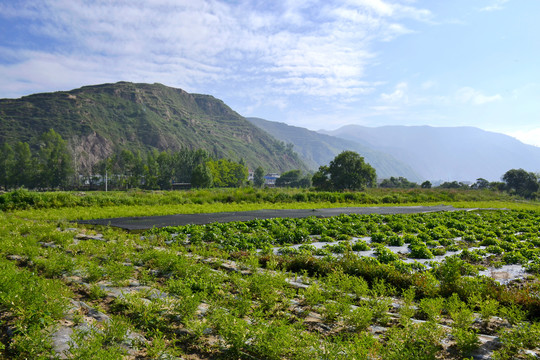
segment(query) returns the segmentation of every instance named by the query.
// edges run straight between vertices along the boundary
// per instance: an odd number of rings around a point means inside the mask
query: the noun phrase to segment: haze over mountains
[[[514,168],[522,168],[528,171],[540,172],[540,148],[525,144],[507,135],[486,131],[472,127],[391,126],[371,127],[352,125],[345,126],[333,131],[322,131],[317,132],[277,122],[273,122],[257,118],[247,118],[253,123],[268,132],[279,140],[294,144],[294,148],[310,167],[325,165],[342,150],[353,150],[364,156],[365,160],[376,168],[378,177],[383,178],[403,176],[411,181],[474,181],[478,178],[484,178],[491,181],[498,181],[505,172]]]
[[[540,171],[540,147],[525,144],[512,137],[503,134],[485,131],[474,127],[441,127],[419,126],[386,126],[373,128],[354,125],[349,125],[333,131],[328,131],[324,133],[364,144],[372,149],[384,152],[409,165],[424,179],[448,181],[473,181],[480,177],[492,181],[500,181],[501,176],[510,169],[522,168],[528,171],[536,172]]]
[[[479,177],[496,182],[507,170],[520,168],[535,172],[540,171],[540,148],[522,143],[511,137],[470,127],[388,126],[372,128],[354,125],[349,125],[333,131],[317,132],[302,128],[256,118],[244,118],[221,101],[209,95],[192,94],[159,84],[119,83],[88,86],[73,90],[30,95],[17,99],[0,99],[0,143],[23,141],[35,144],[40,135],[52,128],[68,141],[79,169],[90,169],[92,164],[122,149],[145,152],[152,151],[175,151],[183,148],[204,149],[217,158],[223,157],[236,161],[244,160],[251,169],[261,166],[267,171],[283,172],[292,169],[315,170],[321,165],[327,165],[336,155],[345,150],[357,151],[377,170],[378,178],[404,177],[412,181],[474,181]]]
[[[303,128],[288,125],[284,123],[270,121],[258,118],[251,118],[246,118],[255,125],[266,131],[274,137],[286,143],[293,144],[295,150],[310,169],[317,170],[319,166],[326,165],[339,153],[346,150],[352,150],[362,155],[366,161],[376,169],[378,178],[388,178],[392,176],[397,177],[401,176],[413,181],[420,181],[423,179],[414,171],[412,167],[390,155],[386,153],[378,151],[364,145],[360,142],[354,141],[323,134]]]

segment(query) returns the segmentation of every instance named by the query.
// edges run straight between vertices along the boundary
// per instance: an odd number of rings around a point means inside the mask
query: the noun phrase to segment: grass
[[[66,327],[74,330],[67,358],[149,358],[182,357],[196,359],[310,359],[317,358],[340,359],[362,358],[385,359],[459,359],[471,356],[480,345],[479,334],[500,336],[501,341],[491,356],[500,359],[526,359],[525,349],[538,352],[539,307],[537,294],[540,289],[536,273],[516,285],[500,285],[476,273],[492,263],[524,257],[531,265],[538,261],[540,212],[537,203],[518,203],[508,199],[473,202],[443,203],[466,208],[504,208],[513,210],[397,215],[338,216],[326,219],[280,219],[180,227],[135,234],[108,227],[90,228],[66,222],[73,219],[196,212],[236,211],[262,209],[332,207],[369,205],[358,202],[286,201],[172,203],[175,194],[134,194],[111,195],[120,199],[117,205],[88,205],[66,202],[55,205],[0,213],[0,358],[57,358],[53,343],[56,332]],[[460,257],[452,257],[430,269],[416,264],[405,264],[406,254],[391,257],[386,246],[400,244],[422,247],[417,253],[454,248],[469,249]],[[352,238],[373,235],[380,243],[363,242],[354,249],[377,249],[380,259],[355,256]],[[319,254],[309,242],[322,238],[335,242]],[[275,255],[271,248],[303,243],[300,251],[285,251],[283,255]],[[483,244],[498,247],[502,253],[482,255],[474,249]],[[144,200],[129,200],[129,196],[148,198]],[[287,190],[288,198],[294,198],[295,191]],[[394,196],[388,192],[380,192],[382,196]],[[216,196],[209,192],[204,197]]]

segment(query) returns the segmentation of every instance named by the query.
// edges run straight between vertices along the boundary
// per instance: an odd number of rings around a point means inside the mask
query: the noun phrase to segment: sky
[[[93,0],[0,0],[0,98],[15,98],[33,93],[69,90],[87,85],[124,81],[164,84],[191,92],[214,95],[240,114],[307,128],[332,130],[347,124],[370,126],[399,125],[472,126],[513,136],[526,143],[540,146],[540,39],[540,0],[455,0],[451,1],[403,0]]]

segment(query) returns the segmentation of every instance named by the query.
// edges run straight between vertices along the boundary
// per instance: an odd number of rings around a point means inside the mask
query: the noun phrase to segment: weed
[[[456,342],[456,346],[461,355],[465,357],[469,356],[473,351],[479,347],[480,343],[477,332],[473,329],[457,328],[453,328],[451,331],[452,336]]]
[[[88,296],[90,300],[95,300],[103,298],[107,296],[107,292],[100,287],[100,286],[96,284],[91,284],[93,285],[90,285],[87,291]]]
[[[436,359],[438,354],[441,349],[441,341],[445,334],[444,330],[434,323],[430,322],[419,324],[410,324],[404,328],[394,327],[388,331],[386,344],[383,348],[383,359],[392,359],[429,360]]]
[[[441,296],[436,298],[427,298],[421,299],[419,305],[420,309],[428,321],[435,322],[439,321],[442,311],[444,304],[444,300]]]
[[[504,360],[517,358],[517,355],[521,353],[525,349],[532,349],[540,345],[540,323],[529,324],[521,322],[517,324],[510,329],[501,329],[499,336],[502,347],[493,354],[493,359],[497,359]]]
[[[367,329],[372,323],[374,316],[374,312],[369,306],[363,305],[350,310],[349,312],[344,314],[345,322],[350,326],[354,327],[356,331],[363,331]]]

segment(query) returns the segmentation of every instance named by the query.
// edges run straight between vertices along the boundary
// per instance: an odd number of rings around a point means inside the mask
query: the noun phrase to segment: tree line
[[[87,175],[84,182],[92,187],[103,187],[105,181],[108,188],[123,190],[133,188],[170,190],[176,187],[182,188],[193,187],[199,188],[220,187],[237,187],[245,184],[248,177],[248,170],[243,160],[237,162],[226,159],[214,159],[204,150],[182,149],[174,152],[159,152],[155,150],[148,153],[143,157],[140,152],[133,152],[129,150],[123,150],[97,163],[94,167],[91,175]]]
[[[170,190],[176,187],[195,187],[199,188],[220,187],[238,187],[247,184],[248,170],[243,160],[237,162],[226,159],[214,159],[204,150],[183,149],[173,152],[159,152],[155,150],[142,155],[139,151],[122,150],[95,164],[88,174],[80,174],[75,171],[73,159],[66,142],[52,129],[42,135],[32,147],[28,143],[18,142],[12,147],[6,142],[0,148],[0,186],[6,190],[23,187],[30,189],[60,189],[64,190],[85,188],[96,189],[105,188],[123,190],[133,188]],[[324,191],[362,190],[368,187],[395,188],[431,188],[432,184],[428,180],[419,185],[402,177],[392,177],[383,180],[377,185],[376,171],[371,165],[365,162],[363,157],[352,151],[344,151],[336,156],[328,165],[322,166],[313,174],[304,174],[299,170],[289,170],[276,179],[275,187],[313,188]],[[440,183],[439,188],[448,189],[488,189],[508,192],[525,198],[534,199],[540,197],[540,175],[521,169],[511,169],[502,176],[502,182],[490,182],[480,177],[471,185],[456,181]],[[265,186],[265,170],[259,166],[254,173],[253,185],[260,187]]]
[[[124,190],[134,188],[171,190],[177,184],[197,187],[236,187],[246,184],[249,171],[243,161],[237,162],[226,159],[214,159],[204,150],[183,149],[173,152],[159,152],[155,150],[143,155],[138,151],[122,150],[95,164],[85,175],[75,171],[73,157],[66,143],[60,135],[52,129],[42,135],[33,146],[25,142],[17,142],[13,147],[5,142],[0,148],[0,186],[7,190],[24,187],[28,189],[47,190],[59,189],[64,190],[87,188],[94,189],[104,188]]]
[[[32,150],[29,144],[25,142],[17,142],[12,148],[8,143],[4,143],[0,149],[0,184],[6,190],[13,188],[25,187],[31,189],[50,189],[55,188],[66,189],[74,175],[74,170],[72,158],[67,148],[67,143],[53,129],[41,135],[35,145],[35,150]]]
[[[377,187],[376,172],[372,166],[364,162],[364,158],[352,151],[344,151],[338,155],[326,166],[321,166],[312,178],[313,186],[320,190],[332,190],[336,191],[351,190],[361,190],[367,187]],[[510,169],[501,178],[502,182],[491,182],[480,177],[471,185],[456,181],[440,183],[439,188],[446,189],[487,189],[499,191],[503,191],[529,199],[540,198],[540,175],[521,169]],[[379,188],[398,188],[402,189],[419,188],[432,188],[431,182],[425,181],[419,185],[402,177],[392,177],[384,179],[378,184]]]

